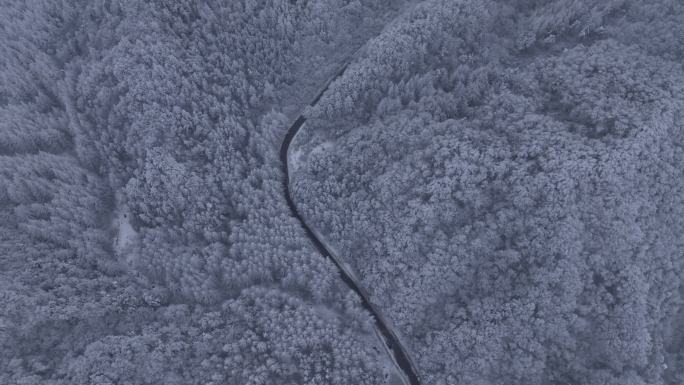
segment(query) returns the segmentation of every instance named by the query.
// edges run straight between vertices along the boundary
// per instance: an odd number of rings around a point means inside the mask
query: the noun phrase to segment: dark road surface
[[[382,314],[371,302],[368,295],[361,285],[354,279],[354,275],[350,272],[333,252],[329,250],[300,214],[290,192],[290,184],[288,151],[292,141],[306,120],[301,114],[288,129],[280,150],[281,167],[284,175],[284,192],[287,203],[291,210],[293,215],[299,222],[316,249],[324,256],[332,261],[339,270],[342,280],[361,298],[363,307],[370,312],[375,321],[376,327],[387,350],[392,353],[394,360],[410,385],[421,385],[413,364],[405,349],[394,332],[389,326]],[[342,75],[347,67],[346,63],[328,82],[309,105],[313,106],[317,103],[332,81]]]

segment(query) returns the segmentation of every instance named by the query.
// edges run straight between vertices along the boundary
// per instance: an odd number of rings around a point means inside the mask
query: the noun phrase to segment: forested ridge
[[[352,265],[374,302],[383,308],[409,348],[426,384],[678,384],[683,381],[682,308],[684,177],[684,80],[682,40],[684,9],[677,1],[426,1],[370,42],[359,57],[309,112],[307,124],[293,145],[297,168],[292,174],[294,198],[307,221]]]

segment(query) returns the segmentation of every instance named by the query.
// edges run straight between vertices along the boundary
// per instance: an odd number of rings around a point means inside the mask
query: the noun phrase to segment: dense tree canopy
[[[415,362],[422,384],[541,384],[673,385],[684,383],[684,241],[684,6],[679,0],[423,0],[282,0],[26,1],[0,0],[0,314],[0,384],[392,384],[393,368],[377,334],[377,324],[328,260],[321,256],[286,203],[279,149],[287,128],[344,60],[362,46],[345,71],[305,113],[307,119],[290,152],[292,194],[305,220],[353,270]]]
[[[368,44],[360,57],[309,112],[311,119],[298,139],[295,195],[306,216],[353,265],[374,300],[383,307],[412,350],[427,384],[676,384],[684,380],[681,303],[684,246],[681,235],[684,230],[684,71],[678,31],[684,23],[684,8],[676,1],[597,1],[456,1],[428,0]]]
[[[372,322],[351,291],[340,282],[332,265],[314,251],[284,202],[276,149],[294,114],[339,62],[398,12],[400,2],[330,0],[302,1],[164,1],[136,2],[106,1],[2,1],[0,12],[0,266],[0,383],[6,384],[377,384],[386,377],[385,356],[374,337]]]

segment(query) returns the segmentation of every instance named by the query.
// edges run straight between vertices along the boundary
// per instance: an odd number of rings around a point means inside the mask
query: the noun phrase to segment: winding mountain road
[[[347,265],[341,261],[339,257],[332,252],[319,237],[318,232],[311,228],[301,215],[291,196],[289,165],[289,151],[291,143],[307,119],[301,114],[288,129],[280,150],[281,165],[284,176],[284,191],[287,203],[291,210],[293,215],[299,222],[316,249],[324,256],[332,261],[338,269],[342,279],[362,300],[362,306],[374,317],[376,331],[386,350],[390,354],[395,365],[402,375],[404,384],[420,385],[416,369],[406,350],[395,333],[391,328],[379,309],[372,303],[368,295]],[[331,83],[345,72],[349,63],[345,63],[328,81],[324,87],[309,105],[315,106]]]

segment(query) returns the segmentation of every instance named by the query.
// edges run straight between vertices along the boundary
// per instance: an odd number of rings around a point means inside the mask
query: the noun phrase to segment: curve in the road
[[[300,214],[297,207],[292,198],[290,190],[289,158],[288,156],[290,144],[306,120],[301,114],[289,128],[286,134],[280,150],[281,165],[284,176],[284,191],[287,203],[295,217],[299,222],[316,249],[324,256],[331,260],[338,269],[342,279],[361,299],[363,307],[370,312],[376,323],[376,329],[379,333],[387,351],[391,352],[393,360],[403,373],[407,381],[412,385],[420,385],[417,372],[406,350],[379,310],[371,302],[367,293],[336,255],[330,250],[326,246]],[[316,105],[331,82],[343,74],[347,67],[345,63],[327,83],[310,104],[312,106]]]

